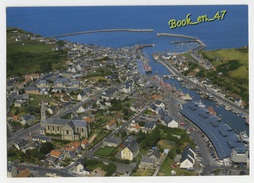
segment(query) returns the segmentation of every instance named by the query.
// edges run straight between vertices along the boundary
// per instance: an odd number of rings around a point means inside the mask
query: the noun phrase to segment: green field
[[[203,56],[209,60],[212,64],[214,66],[218,69],[222,69],[220,70],[223,71],[223,69],[227,69],[227,67],[229,67],[228,69],[230,69],[230,63],[233,62],[237,63],[236,67],[232,66],[232,64],[231,63],[232,70],[229,71],[228,75],[230,76],[228,77],[237,78],[248,79],[248,47],[242,47],[244,48],[234,49],[226,49],[216,50],[206,51],[202,51]]]
[[[132,176],[152,176],[155,170],[153,169],[143,169],[142,168],[138,169],[134,174],[133,172]]]
[[[162,165],[160,170],[157,176],[171,176],[171,172],[172,168],[171,167],[174,163],[174,161],[168,157],[167,156],[163,164]],[[177,165],[177,167],[173,169],[176,171],[176,176],[192,176],[196,175],[195,172],[190,172],[184,169],[180,169]]]
[[[56,51],[52,49],[55,48],[59,45],[57,43],[49,44],[42,43],[37,40],[31,40],[29,37],[33,36],[33,34],[25,32],[19,29],[9,29],[8,27],[7,32],[7,76],[17,76],[24,75],[30,73],[41,73],[50,71],[54,69],[63,69],[65,64],[64,63],[67,57],[67,52],[63,50],[61,51]],[[18,37],[24,38],[16,41],[17,36]],[[12,32],[16,30],[18,32]],[[31,35],[28,37],[27,39],[27,35]]]
[[[223,90],[230,96],[236,98],[241,98],[245,103],[245,108],[248,108],[249,100],[249,70],[248,47],[242,47],[242,48],[214,50],[206,51],[200,51],[204,58],[208,59],[211,63],[216,69],[216,71],[210,70],[203,72],[198,73],[198,77],[209,78],[214,85],[216,85]]]
[[[113,147],[105,146],[106,147],[102,147],[95,152],[94,154],[100,156],[104,157],[108,157],[116,148],[117,147]]]

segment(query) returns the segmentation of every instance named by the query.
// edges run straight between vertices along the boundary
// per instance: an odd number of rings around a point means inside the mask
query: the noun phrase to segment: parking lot
[[[213,170],[222,166],[216,161],[216,153],[210,142],[207,138],[203,133],[203,132],[199,130],[196,126],[188,121],[185,120],[186,125],[182,126],[183,130],[184,128],[190,136],[191,138],[194,142],[196,147],[195,147],[198,158],[197,156],[196,166],[197,164],[196,169],[201,168],[202,172],[202,174],[208,175]]]

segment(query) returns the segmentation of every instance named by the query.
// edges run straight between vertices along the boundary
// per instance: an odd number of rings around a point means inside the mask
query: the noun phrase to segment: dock
[[[157,33],[157,36],[164,36],[177,37],[189,39],[190,40],[178,41],[174,41],[170,43],[174,44],[178,44],[182,43],[195,42],[199,44],[199,46],[193,49],[192,49],[188,51],[196,52],[205,48],[206,48],[206,45],[199,39],[191,36],[181,35],[183,34],[178,34],[162,33]]]
[[[138,44],[134,46],[134,50],[135,49],[137,50],[135,51],[140,50],[146,47],[153,47],[156,45],[153,43],[149,44]]]

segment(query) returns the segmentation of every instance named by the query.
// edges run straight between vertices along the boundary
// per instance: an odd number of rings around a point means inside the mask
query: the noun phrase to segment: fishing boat
[[[225,109],[226,110],[228,111],[232,109],[228,106],[226,106]]]
[[[201,96],[201,98],[206,99],[208,99],[209,96],[205,93],[202,93]]]
[[[192,97],[188,94],[190,93],[187,93],[183,95],[182,94],[181,98],[186,101],[191,101],[192,99]]]
[[[212,107],[211,105],[209,108],[208,106],[208,112],[212,115],[216,116],[216,113]]]
[[[200,100],[195,102],[198,106],[198,107],[203,108],[207,107],[201,102],[203,101]]]
[[[171,78],[171,75],[163,75],[163,78],[167,78],[165,79]]]
[[[248,143],[249,143],[249,138],[246,132],[247,131],[243,131],[239,133],[240,138],[243,142]]]
[[[245,120],[246,121],[246,125],[249,125],[249,116],[247,116]]]

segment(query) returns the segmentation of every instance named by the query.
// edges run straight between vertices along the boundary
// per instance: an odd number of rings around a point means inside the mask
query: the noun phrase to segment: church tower
[[[41,126],[45,127],[46,119],[46,109],[44,101],[42,99],[41,108]]]

